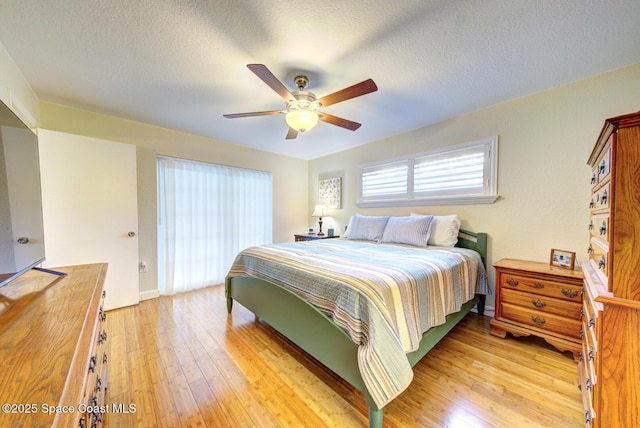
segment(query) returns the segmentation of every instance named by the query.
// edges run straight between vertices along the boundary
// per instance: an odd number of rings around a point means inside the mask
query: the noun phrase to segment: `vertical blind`
[[[158,183],[158,274],[160,294],[167,295],[216,284],[222,283],[237,253],[248,246],[272,243],[272,173],[165,157],[157,157]]]

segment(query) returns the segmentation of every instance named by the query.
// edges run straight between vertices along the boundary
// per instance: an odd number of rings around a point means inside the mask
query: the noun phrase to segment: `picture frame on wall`
[[[324,205],[328,209],[341,209],[341,177],[337,177],[333,178],[319,180],[319,204]]]
[[[574,269],[576,252],[574,252],[556,249],[551,249],[550,260],[550,265],[570,270]]]

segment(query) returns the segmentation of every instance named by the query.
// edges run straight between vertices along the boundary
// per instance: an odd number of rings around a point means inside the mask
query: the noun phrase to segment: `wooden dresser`
[[[67,273],[65,277],[57,277],[48,273],[32,270],[0,289],[0,396],[2,400],[2,411],[0,415],[0,426],[61,427],[101,427],[108,410],[106,406],[107,366],[105,315],[103,311],[104,293],[103,286],[107,268],[105,263],[58,268],[54,270]]]
[[[569,270],[543,263],[512,259],[503,259],[493,265],[496,270],[496,315],[490,322],[490,333],[504,339],[508,331],[515,336],[535,335],[543,338],[550,344],[562,351],[571,351],[578,361],[581,349],[581,341],[580,337],[583,275],[580,271]]]
[[[583,350],[579,371],[587,426],[600,427],[640,427],[640,112],[606,120],[588,162],[592,169],[591,188],[588,259],[582,266],[585,276],[584,308],[582,322]]]

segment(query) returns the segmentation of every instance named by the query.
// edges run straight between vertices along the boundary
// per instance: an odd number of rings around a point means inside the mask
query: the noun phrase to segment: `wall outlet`
[[[149,270],[147,270],[147,265],[145,261],[140,261],[139,264],[139,272],[141,273],[145,273]]]

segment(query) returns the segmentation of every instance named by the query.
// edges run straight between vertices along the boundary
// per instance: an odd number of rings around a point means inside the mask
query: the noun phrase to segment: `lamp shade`
[[[312,129],[318,122],[318,114],[314,111],[307,110],[303,109],[294,109],[296,110],[291,110],[286,113],[285,119],[288,126],[297,131],[302,132]]]
[[[325,209],[324,205],[316,205],[312,214],[312,216],[317,217],[321,217],[325,215]]]

